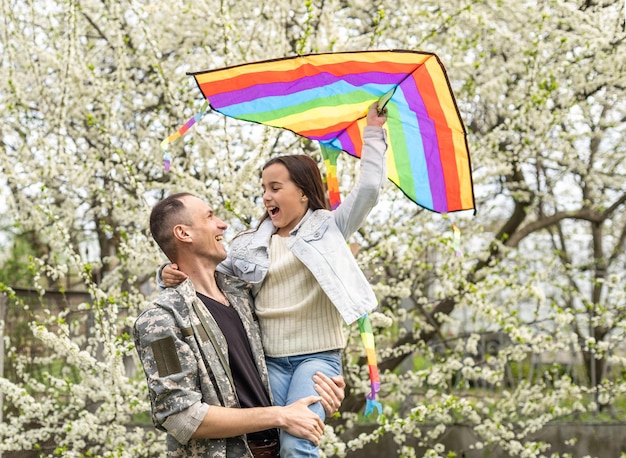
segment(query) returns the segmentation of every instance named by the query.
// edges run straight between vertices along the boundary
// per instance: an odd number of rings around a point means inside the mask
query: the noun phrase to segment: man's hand
[[[178,285],[184,281],[188,276],[183,272],[179,270],[177,264],[172,263],[168,264],[162,269],[161,276],[163,283],[168,287],[174,287]]]
[[[287,406],[283,407],[284,421],[279,427],[288,433],[294,436],[306,439],[310,441],[318,447],[324,430],[324,424],[317,414],[310,410],[308,406],[316,402],[320,401],[320,398],[315,396],[308,396],[297,401]]]
[[[308,396],[284,407],[276,406],[249,408],[235,408],[211,405],[208,410],[202,422],[191,437],[195,439],[209,439],[234,437],[244,434],[261,431],[273,428],[279,428],[295,436],[309,440],[318,446],[324,430],[324,424],[317,414],[312,411],[308,406],[322,400],[317,396]]]
[[[321,403],[326,413],[326,417],[331,417],[334,413],[338,411],[342,401],[345,397],[345,381],[341,375],[330,378],[318,371],[313,377],[313,381],[315,382],[314,388],[321,395]]]

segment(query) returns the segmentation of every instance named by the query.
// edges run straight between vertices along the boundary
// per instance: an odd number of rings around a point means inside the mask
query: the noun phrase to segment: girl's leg
[[[293,372],[293,367],[288,357],[280,357],[276,358],[270,357],[266,357],[266,364],[268,371],[270,386],[272,392],[274,405],[284,406],[287,405],[287,398],[290,384],[291,384]]]
[[[313,375],[319,371],[330,377],[341,374],[341,351],[330,351],[320,353],[290,357],[293,369],[293,373],[289,387],[285,405],[290,404],[304,397],[311,395],[318,396],[314,388]],[[292,458],[319,457],[319,450],[313,443],[305,439],[295,437],[281,430],[281,458]],[[320,402],[308,406],[324,421],[325,413]]]

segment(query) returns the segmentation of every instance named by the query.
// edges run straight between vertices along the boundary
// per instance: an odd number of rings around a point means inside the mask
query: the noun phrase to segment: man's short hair
[[[150,217],[150,230],[153,238],[170,261],[175,262],[176,252],[176,246],[174,242],[173,228],[179,224],[191,225],[191,217],[185,206],[182,198],[194,195],[184,192],[171,195],[157,203],[152,209]]]

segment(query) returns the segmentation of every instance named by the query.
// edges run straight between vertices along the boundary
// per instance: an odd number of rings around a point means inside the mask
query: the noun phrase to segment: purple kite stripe
[[[328,143],[336,137],[339,131],[335,130],[331,131],[333,132],[329,132],[321,136],[315,136],[311,135],[311,136],[307,135],[307,137],[324,143]]]
[[[356,148],[346,130],[344,130],[337,135],[336,139],[331,142],[331,146],[332,145],[345,151],[351,155],[357,157]]]
[[[209,93],[204,89],[212,86],[209,84],[200,86],[203,93],[214,108],[221,108],[229,105],[247,102],[263,97],[292,95],[305,90],[315,89],[340,82],[356,88],[369,84],[382,84],[393,85],[398,84],[407,77],[404,73],[370,72],[353,75],[346,75],[340,78],[325,72],[315,76],[304,76],[294,81],[276,83],[258,84],[247,88],[214,94]]]

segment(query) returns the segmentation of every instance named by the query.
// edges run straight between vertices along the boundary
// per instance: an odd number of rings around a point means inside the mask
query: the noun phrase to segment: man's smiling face
[[[211,259],[217,264],[226,258],[226,250],[223,243],[223,233],[228,227],[226,223],[216,216],[212,208],[207,205],[203,200],[193,196],[187,196],[183,200],[191,218],[191,225],[187,226],[187,230],[191,236],[191,240],[197,253],[205,256]]]

